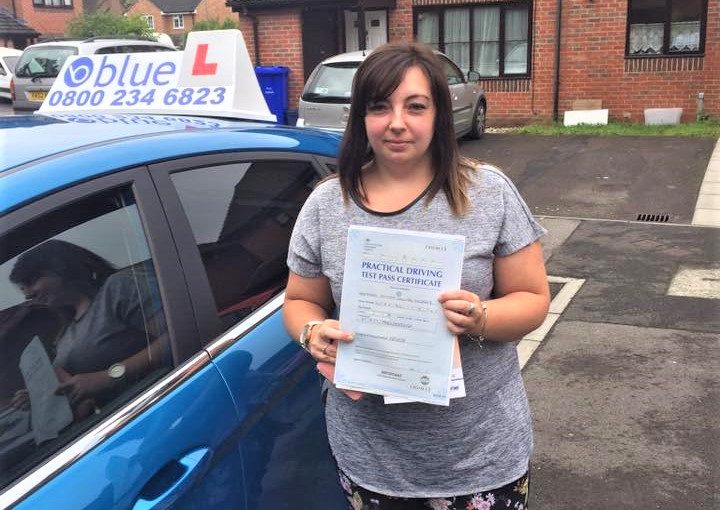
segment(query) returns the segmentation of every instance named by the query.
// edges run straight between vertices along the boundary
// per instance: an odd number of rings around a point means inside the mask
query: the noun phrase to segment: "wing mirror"
[[[467,75],[467,77],[468,81],[472,82],[476,82],[480,80],[480,76],[478,72],[476,71],[469,71]]]

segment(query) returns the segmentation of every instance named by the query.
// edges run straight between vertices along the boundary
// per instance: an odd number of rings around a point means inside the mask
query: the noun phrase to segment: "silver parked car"
[[[146,40],[92,38],[85,40],[44,42],[29,46],[24,50],[16,65],[15,74],[11,86],[12,101],[14,110],[34,110],[38,109],[47,95],[54,81],[67,58],[76,55],[126,53],[168,51],[175,51],[174,47],[167,44]]]
[[[344,131],[348,118],[353,77],[360,64],[370,52],[356,51],[333,56],[318,64],[307,80],[299,102],[298,125],[302,125]],[[469,72],[467,77],[452,60],[442,53],[435,52],[443,63],[451,94],[453,105],[454,126],[457,137],[466,135],[471,138],[478,138],[484,133],[487,107],[487,100],[483,90],[479,83],[479,74],[474,71]]]

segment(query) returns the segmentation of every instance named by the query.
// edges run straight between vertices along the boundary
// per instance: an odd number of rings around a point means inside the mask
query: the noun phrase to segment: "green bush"
[[[99,12],[85,14],[75,17],[68,23],[66,31],[67,36],[75,38],[106,37],[131,37],[141,39],[155,40],[152,29],[149,28],[144,18],[140,15],[132,16],[128,16],[118,15],[108,11],[101,11]]]
[[[233,29],[237,29],[238,25],[235,21],[229,18],[226,18],[222,21],[215,19],[210,19],[197,22],[193,27],[193,31],[205,31],[212,30]]]

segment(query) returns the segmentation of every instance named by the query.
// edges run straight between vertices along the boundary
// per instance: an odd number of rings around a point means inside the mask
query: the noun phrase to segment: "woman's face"
[[[369,143],[373,151],[376,163],[382,166],[403,165],[413,164],[430,158],[429,148],[433,136],[436,112],[429,80],[421,68],[416,66],[408,68],[400,84],[387,99],[368,105],[365,120],[365,125]]]
[[[27,284],[19,284],[19,288],[24,295],[26,299],[52,307],[58,307],[68,303],[63,303],[63,297],[66,293],[64,283],[61,277],[51,273],[45,273],[31,283]]]

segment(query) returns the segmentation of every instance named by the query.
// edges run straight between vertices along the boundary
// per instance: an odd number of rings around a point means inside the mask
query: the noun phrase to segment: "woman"
[[[91,399],[94,405],[101,406],[112,398],[131,381],[138,380],[151,369],[167,362],[164,320],[159,300],[153,300],[154,277],[141,270],[131,271],[118,271],[107,261],[91,251],[66,241],[49,240],[20,255],[10,275],[10,281],[17,285],[28,300],[47,306],[63,318],[65,324],[56,342],[53,362],[61,383],[56,393],[65,393],[74,407]],[[142,287],[147,287],[143,293],[139,292]],[[22,400],[22,393],[15,401]]]
[[[351,508],[408,509],[527,508],[528,465],[532,447],[530,416],[514,342],[541,324],[549,306],[549,292],[539,240],[545,229],[536,223],[512,183],[497,169],[460,159],[453,129],[451,99],[441,64],[428,47],[418,44],[389,44],[373,51],[359,67],[354,80],[351,111],[338,162],[339,177],[326,180],[313,191],[299,216],[291,239],[288,262],[291,271],[284,306],[284,323],[292,336],[302,340],[319,365],[334,364],[338,342],[352,341],[352,332],[344,331],[333,317],[340,303],[347,228],[351,224],[465,235],[466,245],[461,288],[439,295],[449,330],[459,338],[467,397],[451,400],[449,407],[412,403],[385,406],[381,396],[367,394],[356,400],[332,387],[327,395],[326,416],[329,440]]]

